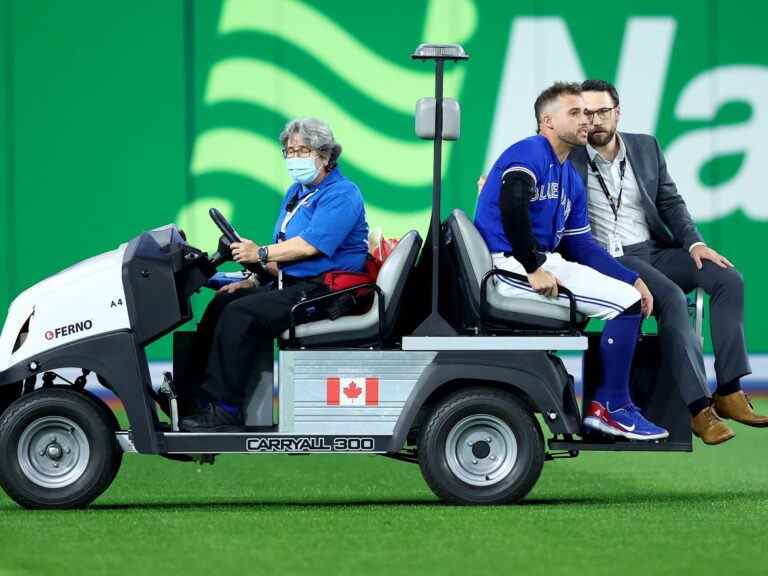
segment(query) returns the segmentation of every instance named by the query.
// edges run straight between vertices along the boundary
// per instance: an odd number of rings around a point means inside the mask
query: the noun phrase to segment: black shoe
[[[214,401],[192,415],[181,420],[179,426],[180,430],[186,432],[211,432],[242,431],[244,424],[244,420],[241,410],[233,415],[219,406]]]

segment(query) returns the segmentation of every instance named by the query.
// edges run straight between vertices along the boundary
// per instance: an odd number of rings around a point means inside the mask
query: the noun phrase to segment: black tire
[[[86,393],[63,388],[48,388],[22,397],[12,404],[0,418],[0,485],[13,500],[23,507],[33,509],[67,509],[87,506],[108,488],[118,472],[122,459],[122,452],[117,441],[114,415],[106,406]]]
[[[530,409],[519,399],[509,392],[491,388],[471,388],[458,391],[448,396],[436,405],[423,426],[418,439],[418,455],[420,467],[425,480],[433,492],[444,501],[457,504],[504,504],[516,502],[526,496],[539,478],[544,462],[544,443],[540,428]],[[496,444],[487,441],[496,438]]]

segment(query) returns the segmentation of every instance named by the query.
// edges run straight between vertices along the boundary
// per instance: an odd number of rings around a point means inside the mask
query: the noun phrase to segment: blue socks
[[[642,319],[640,314],[626,312],[606,322],[600,341],[601,369],[601,381],[595,393],[595,399],[611,411],[622,408],[632,403],[629,393],[629,378],[640,325]]]
[[[240,408],[238,406],[227,403],[220,400],[215,400],[216,405],[225,411],[232,416],[237,416],[239,412]]]
[[[739,377],[738,378],[727,383],[722,385],[718,385],[716,392],[719,396],[723,396],[731,394],[739,391],[742,389]]]

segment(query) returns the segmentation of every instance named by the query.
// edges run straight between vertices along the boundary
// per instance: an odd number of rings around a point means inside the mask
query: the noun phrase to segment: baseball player
[[[475,224],[487,244],[496,267],[527,276],[528,282],[498,278],[500,293],[510,297],[546,301],[568,308],[568,299],[558,292],[558,284],[567,288],[574,294],[578,311],[589,317],[607,320],[600,341],[602,366],[601,381],[585,413],[584,427],[614,436],[638,440],[654,440],[668,437],[668,432],[644,418],[629,396],[629,375],[642,314],[650,315],[653,305],[652,295],[638,275],[620,264],[594,241],[590,231],[585,190],[582,181],[567,158],[572,147],[586,142],[588,130],[579,84],[556,83],[539,95],[534,106],[539,134],[518,142],[503,152],[493,166],[479,195]]]

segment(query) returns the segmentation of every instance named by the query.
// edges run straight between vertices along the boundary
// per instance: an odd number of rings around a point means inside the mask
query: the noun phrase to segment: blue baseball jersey
[[[595,242],[591,234],[587,211],[587,198],[583,182],[569,159],[561,164],[548,140],[544,136],[536,135],[516,143],[504,151],[494,164],[488,175],[478,200],[475,218],[475,225],[485,241],[490,252],[512,252],[513,248],[504,231],[499,200],[502,192],[502,178],[509,172],[519,171],[531,177],[535,185],[529,199],[531,230],[540,251],[548,252],[561,251],[566,258],[591,267],[605,274],[632,284],[639,275],[624,267]]]
[[[587,213],[586,196],[581,179],[572,164],[567,159],[562,165],[545,137],[538,135],[523,140],[506,149],[494,164],[479,197],[475,219],[475,224],[491,252],[512,252],[512,246],[503,229],[499,200],[504,175],[510,172],[518,171],[531,177],[534,182],[534,190],[529,198],[530,220],[533,235],[541,251],[552,252],[556,250],[564,236],[588,233],[590,229]]]

